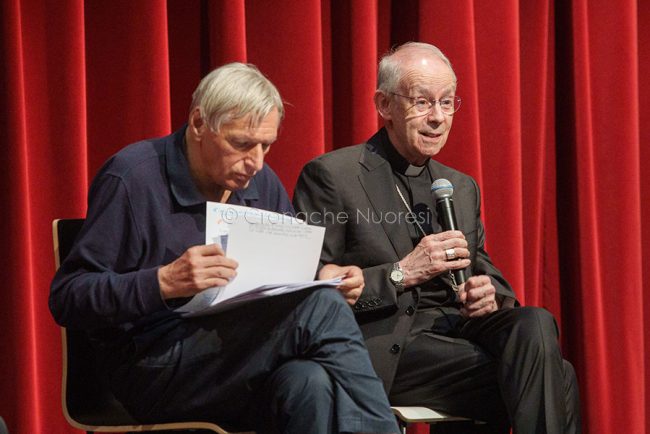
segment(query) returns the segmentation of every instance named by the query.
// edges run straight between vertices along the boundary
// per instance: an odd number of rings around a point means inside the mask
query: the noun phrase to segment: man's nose
[[[264,150],[262,144],[258,144],[249,150],[247,161],[247,165],[256,172],[260,171],[262,169],[265,155]]]
[[[440,103],[438,101],[434,102],[431,108],[427,114],[427,119],[429,122],[442,123],[444,120],[444,116],[445,116],[442,110]]]

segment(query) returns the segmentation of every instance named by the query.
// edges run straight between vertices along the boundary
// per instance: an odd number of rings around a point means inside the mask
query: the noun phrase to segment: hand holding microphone
[[[442,227],[444,231],[440,233],[431,234],[423,237],[413,251],[406,256],[398,263],[404,277],[400,284],[404,287],[411,287],[425,282],[445,273],[455,272],[453,276],[458,286],[465,282],[465,275],[462,270],[470,265],[468,245],[463,233],[458,230],[451,197],[453,193],[453,187],[447,179],[439,179],[434,182],[431,188],[436,204]]]
[[[454,270],[454,278],[459,285],[466,281],[462,269],[470,265],[467,243],[462,233],[457,228],[451,197],[453,193],[453,187],[449,181],[444,179],[438,179],[432,186],[432,190],[444,232],[425,236],[421,239],[416,248],[399,262],[405,276],[403,284],[406,287],[417,285],[444,273]]]
[[[459,301],[464,304],[461,310],[461,314],[467,317],[479,317],[492,312],[498,309],[496,298],[496,290],[489,277],[484,275],[471,277],[467,279],[464,269],[454,269],[453,274],[455,282],[458,286],[465,284],[462,291],[459,294]],[[447,179],[438,179],[432,184],[431,189],[433,195],[436,202],[436,206],[441,225],[444,231],[453,231],[458,230],[452,197],[453,193],[453,186]],[[453,261],[456,255],[454,250],[448,248],[445,252],[448,260]]]
[[[453,193],[453,185],[446,179],[442,178],[434,181],[431,187],[431,191],[436,203],[437,212],[443,231],[454,231],[459,229],[456,220],[453,201],[452,197]],[[457,269],[452,271],[455,282],[459,286],[467,280],[463,269]],[[455,249],[450,248],[445,250],[447,260],[454,260],[457,255]]]

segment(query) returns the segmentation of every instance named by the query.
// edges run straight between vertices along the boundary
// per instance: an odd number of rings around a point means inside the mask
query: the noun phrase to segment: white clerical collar
[[[414,177],[419,176],[426,167],[426,164],[425,164],[421,166],[417,166],[410,164],[409,164],[404,173],[406,176],[410,177]]]

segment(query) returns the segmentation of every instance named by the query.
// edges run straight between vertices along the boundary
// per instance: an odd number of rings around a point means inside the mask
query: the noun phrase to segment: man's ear
[[[200,108],[195,107],[190,114],[188,124],[188,131],[191,136],[196,139],[200,138],[206,129],[206,125],[201,115]]]
[[[375,105],[377,111],[384,121],[388,121],[392,119],[392,115],[390,109],[390,100],[384,92],[378,90],[375,92],[374,99]]]

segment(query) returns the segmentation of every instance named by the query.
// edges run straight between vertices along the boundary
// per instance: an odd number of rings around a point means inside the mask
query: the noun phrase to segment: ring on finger
[[[447,260],[453,260],[455,257],[456,259],[456,253],[454,248],[449,248],[451,249],[446,249],[445,252]]]

